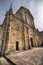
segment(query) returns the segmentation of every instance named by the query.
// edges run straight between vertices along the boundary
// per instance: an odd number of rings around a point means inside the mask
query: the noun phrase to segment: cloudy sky
[[[34,22],[36,29],[37,27],[39,31],[43,31],[43,0],[0,0],[0,24],[2,24],[3,20],[4,20],[6,11],[8,11],[10,7],[12,1],[12,5],[13,11],[15,14],[16,12],[20,7],[21,6],[23,6],[29,9],[32,14],[34,18]]]

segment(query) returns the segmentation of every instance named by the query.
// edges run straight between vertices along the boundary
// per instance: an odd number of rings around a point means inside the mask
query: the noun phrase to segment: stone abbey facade
[[[20,9],[14,14],[13,15],[13,10],[11,6],[9,10],[9,11],[6,12],[4,21],[2,25],[0,27],[0,42],[1,40],[0,45],[0,52],[2,55],[5,54],[9,53],[13,51],[14,51],[14,52],[28,49],[34,47],[38,47],[39,44],[38,33],[34,25],[34,18],[30,12],[29,10],[24,7],[20,7]]]

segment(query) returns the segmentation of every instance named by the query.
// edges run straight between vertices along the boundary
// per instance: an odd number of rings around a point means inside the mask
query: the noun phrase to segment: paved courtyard
[[[24,51],[19,53],[15,53],[13,52],[6,56],[7,58],[11,60],[11,61],[17,65],[43,65],[43,48],[32,48],[32,49]]]

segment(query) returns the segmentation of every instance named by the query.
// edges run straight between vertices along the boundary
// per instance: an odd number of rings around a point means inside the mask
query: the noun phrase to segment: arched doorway
[[[32,48],[33,46],[34,48],[33,38],[30,38]]]
[[[19,43],[20,42],[16,41],[16,49],[18,52],[19,48]]]
[[[41,47],[43,47],[43,40],[41,43]]]

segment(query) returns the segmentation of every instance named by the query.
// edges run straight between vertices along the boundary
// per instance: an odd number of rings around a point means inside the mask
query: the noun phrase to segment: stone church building
[[[20,7],[18,11],[14,14],[13,11],[12,7],[10,7],[9,11],[6,12],[4,21],[2,25],[0,25],[0,52],[3,56],[3,54],[7,54],[13,51],[15,52],[18,51],[25,50],[29,49],[33,47],[38,47],[39,43],[38,33],[35,27],[34,22],[34,18],[29,10],[24,7]]]

